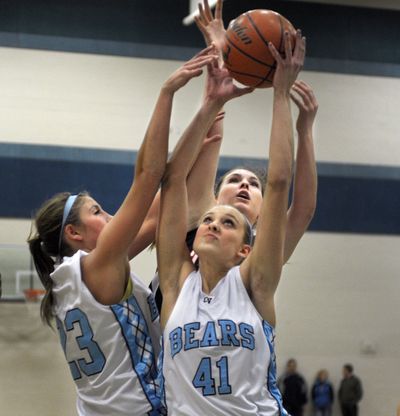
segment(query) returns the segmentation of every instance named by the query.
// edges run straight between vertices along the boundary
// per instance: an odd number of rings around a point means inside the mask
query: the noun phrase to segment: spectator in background
[[[358,416],[358,403],[361,399],[363,394],[361,380],[353,374],[353,366],[350,364],[345,364],[343,367],[343,378],[340,384],[338,395],[339,400],[342,413],[342,416]]]
[[[292,358],[287,361],[286,370],[279,383],[282,394],[284,407],[291,416],[303,416],[303,410],[304,406],[307,402],[307,387],[304,378],[297,371],[297,363],[295,359]]]
[[[311,394],[313,406],[314,406],[313,413],[314,416],[331,416],[333,400],[334,400],[334,393],[332,385],[328,379],[328,372],[324,369],[320,369],[317,374],[315,381],[312,387]]]

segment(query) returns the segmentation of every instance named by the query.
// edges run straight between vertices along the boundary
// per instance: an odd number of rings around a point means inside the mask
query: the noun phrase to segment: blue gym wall
[[[133,174],[132,166],[137,153],[129,151],[78,148],[17,144],[0,144],[0,188],[3,194],[0,206],[0,217],[21,218],[30,218],[42,201],[63,189],[75,193],[86,189],[97,199],[102,202],[104,208],[111,212],[115,212],[129,188]],[[330,163],[318,163],[318,208],[309,230],[357,233],[384,234],[400,234],[400,168]],[[235,166],[265,166],[265,159],[245,159],[230,157],[222,157],[219,166],[219,175]]]
[[[167,59],[184,59],[203,46],[203,40],[195,26],[184,27],[181,22],[188,13],[188,0],[159,1],[95,0],[88,1],[68,0],[0,0],[0,46],[4,46]],[[266,7],[279,11],[298,26],[308,38],[306,69],[319,71],[400,77],[400,50],[393,39],[400,39],[400,11],[318,4],[296,1],[283,1],[231,0],[224,2],[224,18],[226,23],[246,10]],[[131,164],[135,157],[134,153],[106,150],[92,150],[6,143],[0,144],[0,184],[3,194],[0,204],[0,217],[29,218],[43,199],[62,189],[76,191],[87,189],[112,212],[116,209],[128,188],[132,172]],[[367,233],[400,234],[400,229],[400,169],[396,167],[349,165],[319,163],[318,208],[310,230]],[[239,162],[246,164],[233,158],[221,157],[220,173]]]

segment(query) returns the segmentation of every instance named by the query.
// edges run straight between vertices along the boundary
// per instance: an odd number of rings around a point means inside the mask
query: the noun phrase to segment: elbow
[[[135,164],[135,178],[142,176],[147,178],[151,178],[158,179],[159,182],[163,176],[165,172],[166,166],[166,160],[160,161],[153,161],[145,163],[139,160]],[[155,158],[156,160],[156,155]]]
[[[100,293],[92,293],[97,302],[98,302],[103,305],[107,306],[119,303],[122,300],[124,293],[120,291],[119,290],[117,294],[115,290],[114,291],[107,293],[106,294],[104,290]]]
[[[173,183],[181,182],[183,181],[185,182],[187,178],[187,172],[185,172],[181,169],[176,169],[173,164],[171,164],[167,163],[167,165],[164,174],[162,178],[162,185],[164,186]]]
[[[302,215],[304,222],[308,225],[312,220],[314,216],[316,208],[316,204],[311,205],[305,206],[304,206],[302,210]]]
[[[301,224],[306,224],[306,226],[308,226],[312,220],[315,214],[316,208],[316,199],[312,199],[314,200],[306,202],[293,201],[293,205],[292,206],[291,211],[293,211],[294,215],[298,220]]]
[[[275,165],[269,167],[267,177],[267,184],[270,188],[278,190],[282,190],[287,189],[290,187],[292,180],[292,175],[293,173],[291,164],[280,165],[282,166]]]
[[[316,203],[314,203],[314,204],[306,208],[305,216],[309,223],[311,222],[315,214],[316,208]]]
[[[160,182],[165,172],[165,168],[148,167],[144,167],[140,169],[136,169],[135,174],[135,179],[140,178],[144,178],[147,180],[151,181]]]
[[[92,281],[92,284],[88,288],[92,295],[96,300],[98,302],[103,305],[111,305],[119,303],[123,299],[128,286],[129,286],[125,279],[121,280],[120,278],[116,279],[114,275],[113,278],[105,278],[98,281],[94,285]]]
[[[291,183],[291,176],[283,173],[282,174],[276,173],[272,174],[268,173],[267,182],[267,187],[272,190],[277,191],[288,191]]]

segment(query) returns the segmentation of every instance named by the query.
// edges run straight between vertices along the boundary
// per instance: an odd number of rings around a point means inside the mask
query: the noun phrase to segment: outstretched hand
[[[304,64],[306,41],[305,37],[303,37],[300,30],[297,30],[296,35],[296,44],[293,53],[289,31],[284,33],[284,38],[285,56],[282,57],[271,42],[268,45],[271,53],[275,59],[277,67],[274,75],[273,84],[274,89],[288,93],[290,90]]]
[[[318,108],[318,103],[313,91],[311,87],[305,82],[300,80],[296,80],[292,87],[292,91],[290,93],[291,98],[296,105],[299,109],[299,113],[296,124],[296,128],[299,134],[299,137],[311,132]],[[296,93],[295,95],[293,91]]]
[[[214,60],[207,65],[208,72],[206,88],[206,98],[210,100],[214,100],[218,102],[221,107],[227,102],[232,99],[252,92],[255,88],[247,87],[241,88],[234,84],[233,80],[225,66],[219,66],[217,61]]]
[[[188,83],[191,78],[197,77],[201,75],[203,71],[203,67],[212,63],[217,63],[218,57],[215,53],[215,49],[213,45],[211,45],[201,51],[175,71],[170,76],[165,82],[163,88],[172,93],[174,93],[179,89]]]
[[[216,4],[214,17],[209,5],[208,0],[203,0],[203,4],[199,2],[199,16],[196,16],[194,19],[197,26],[203,35],[206,45],[211,45],[213,42],[221,55],[221,53],[225,40],[225,30],[222,18],[222,0],[218,0]]]

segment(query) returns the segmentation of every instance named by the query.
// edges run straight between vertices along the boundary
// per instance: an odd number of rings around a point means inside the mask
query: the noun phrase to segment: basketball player
[[[210,92],[199,114],[184,137],[175,158],[168,164],[161,191],[161,212],[157,240],[158,263],[161,289],[164,297],[161,318],[163,333],[163,373],[168,412],[181,415],[234,415],[255,414],[263,416],[287,415],[282,406],[281,397],[276,385],[275,362],[273,346],[275,319],[274,295],[281,274],[287,218],[286,213],[293,161],[293,137],[290,107],[290,89],[303,65],[306,41],[298,30],[296,37],[296,46],[292,55],[289,34],[285,33],[285,58],[281,57],[273,46],[269,47],[278,64],[274,80],[273,120],[271,132],[267,187],[258,221],[259,234],[251,250],[252,228],[246,217],[231,205],[218,205],[208,210],[202,217],[195,237],[194,248],[199,257],[199,270],[196,271],[185,243],[187,220],[187,176],[197,156],[203,138],[205,121],[210,122],[226,100],[228,84],[226,83]],[[213,67],[214,74],[227,70]]]
[[[191,251],[199,217],[209,208],[217,204],[230,204],[246,215],[256,232],[256,226],[260,211],[263,192],[263,181],[257,173],[249,169],[237,168],[230,170],[221,178],[215,187],[215,181],[218,165],[218,159],[223,137],[223,123],[224,113],[221,109],[219,115],[208,132],[199,155],[190,172],[187,180],[188,186],[189,211],[187,244]],[[292,87],[290,94],[292,100],[299,110],[296,126],[298,141],[296,157],[296,164],[293,181],[294,183],[291,203],[287,213],[288,217],[286,231],[284,249],[284,263],[288,262],[296,247],[309,225],[315,212],[317,195],[317,175],[313,141],[313,126],[318,108],[318,103],[311,87],[303,81],[297,79]],[[199,3],[200,16],[195,21],[204,38],[207,45],[214,44],[220,51],[223,47],[225,32],[222,19],[222,0],[217,1],[214,17],[206,0],[203,4]],[[151,283],[151,289],[155,294],[157,306],[161,311],[162,295],[159,289],[159,281],[157,273]],[[220,55],[220,64],[222,59]]]
[[[190,224],[194,226],[200,215],[201,208],[206,209],[216,204],[229,204],[234,206],[247,216],[255,230],[260,211],[263,192],[263,181],[256,172],[243,168],[235,168],[227,172],[218,182],[214,190],[213,181],[216,175],[218,157],[221,141],[204,145],[200,154],[188,177],[188,190],[190,197]],[[318,107],[313,91],[304,81],[296,81],[292,88],[291,97],[299,109],[299,114],[296,124],[296,129],[298,133],[298,141],[293,193],[290,207],[287,213],[288,220],[285,238],[284,257],[285,263],[289,260],[314,215],[316,204],[317,176],[313,145],[312,129]],[[202,180],[199,173],[203,171]],[[196,192],[191,190],[196,188]],[[214,131],[214,135],[218,134]]]
[[[42,319],[49,324],[55,318],[62,346],[77,389],[77,411],[79,415],[153,415],[166,414],[160,396],[156,367],[159,342],[159,316],[151,293],[145,286],[130,270],[128,255],[132,246],[138,247],[142,243],[134,241],[157,191],[164,172],[167,158],[170,117],[174,93],[192,78],[200,75],[204,66],[217,58],[208,47],[173,73],[163,85],[151,120],[137,157],[134,180],[124,201],[114,217],[105,212],[98,203],[86,193],[75,195],[64,193],[58,194],[43,204],[35,219],[36,232],[30,235],[29,245],[37,272],[47,292],[41,306]]]
[[[287,229],[285,239],[284,261],[286,264],[307,228],[315,212],[317,187],[317,176],[312,133],[313,126],[318,107],[318,103],[311,87],[303,81],[296,80],[291,89],[290,95],[299,110],[296,126],[298,137],[298,142],[296,158],[296,168],[294,174],[294,186],[292,199],[288,214]],[[221,141],[205,146],[190,174],[188,179],[189,189],[196,188],[196,193],[190,193],[192,224],[199,216],[199,212],[203,212],[215,203],[232,204],[248,217],[254,227],[257,222],[260,206],[262,182],[256,173],[247,169],[233,169],[225,174],[216,186],[216,200],[214,194],[214,186],[208,184],[215,179],[218,158],[222,137],[222,121],[214,125],[213,135],[220,135]],[[204,38],[207,45],[214,44],[220,52],[220,62],[222,61],[221,54],[225,40],[225,31],[222,16],[222,0],[217,0],[214,17],[207,1],[199,4],[199,16],[195,18],[196,23]],[[251,193],[241,198],[238,191],[243,188],[247,188]],[[196,180],[201,174],[196,174],[196,169],[203,173],[201,180]],[[252,190],[256,190],[253,202]],[[199,207],[196,212],[193,207]],[[211,181],[207,178],[211,176]]]

